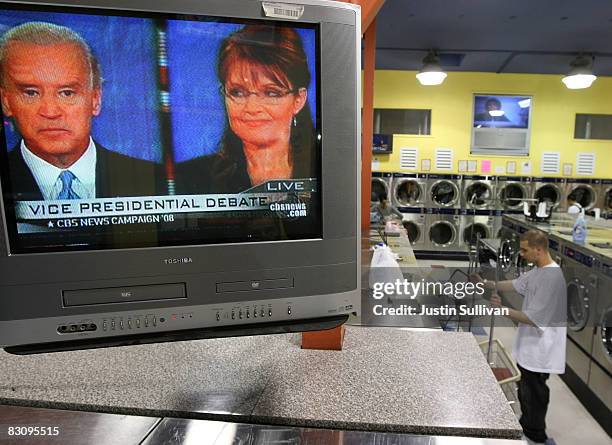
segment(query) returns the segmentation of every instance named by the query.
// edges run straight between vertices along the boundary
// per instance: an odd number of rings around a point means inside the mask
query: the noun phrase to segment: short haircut
[[[90,47],[79,34],[67,27],[45,22],[28,22],[9,29],[0,39],[0,85],[4,85],[4,66],[9,46],[12,42],[18,42],[41,45],[76,44],[82,50],[86,62],[89,68],[90,82],[90,87],[95,88],[100,88],[102,83],[101,71],[99,63],[93,54]]]
[[[545,233],[538,230],[531,229],[526,232],[521,236],[520,240],[528,243],[529,247],[539,247],[544,249],[548,249],[548,238]]]

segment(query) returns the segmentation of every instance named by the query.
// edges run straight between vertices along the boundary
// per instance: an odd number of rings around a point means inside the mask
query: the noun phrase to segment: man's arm
[[[530,325],[537,328],[538,326],[523,312],[508,307],[504,307],[508,310],[508,318],[516,322],[520,322],[521,323]],[[503,308],[501,299],[498,294],[493,294],[490,301],[492,306]],[[511,283],[510,281],[505,283]]]

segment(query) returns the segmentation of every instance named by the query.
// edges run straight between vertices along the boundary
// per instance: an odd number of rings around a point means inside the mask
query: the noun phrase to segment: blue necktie
[[[59,177],[62,183],[62,188],[56,199],[63,200],[80,199],[80,197],[76,194],[72,188],[72,184],[76,177],[73,173],[68,170],[64,170]]]

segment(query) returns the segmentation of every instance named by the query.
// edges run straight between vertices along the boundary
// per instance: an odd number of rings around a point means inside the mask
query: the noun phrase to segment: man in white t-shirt
[[[546,443],[548,438],[545,432],[545,419],[549,401],[549,389],[545,383],[550,374],[563,374],[565,370],[566,342],[566,316],[567,306],[566,283],[562,270],[549,254],[547,237],[542,231],[530,230],[521,237],[520,246],[520,254],[528,262],[533,263],[535,267],[515,280],[492,283],[486,283],[486,287],[494,288],[498,291],[504,292],[515,291],[524,297],[522,307],[520,311],[509,308],[509,318],[518,323],[518,329],[513,349],[513,355],[522,374],[518,393],[522,414],[520,422],[526,437],[534,443]],[[502,300],[495,292],[490,300],[492,305],[502,307]]]

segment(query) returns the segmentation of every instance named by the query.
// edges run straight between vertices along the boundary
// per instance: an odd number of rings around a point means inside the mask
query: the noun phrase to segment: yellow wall
[[[478,160],[478,173],[481,173],[481,160],[491,159],[491,174],[506,174],[507,161],[516,160],[517,175],[521,175],[521,161],[531,160],[531,176],[544,176],[540,170],[542,151],[559,151],[561,155],[561,177],[564,163],[572,163],[572,176],[576,176],[576,152],[594,152],[596,156],[595,178],[612,178],[612,141],[580,140],[573,139],[575,113],[593,113],[612,114],[612,77],[597,79],[591,88],[583,90],[570,90],[565,87],[559,75],[539,75],[476,73],[449,73],[443,85],[426,87],[420,85],[411,71],[377,71],[375,76],[374,108],[419,108],[432,110],[431,136],[394,135],[394,149],[392,154],[373,156],[379,166],[376,170],[386,172],[399,172],[400,147],[419,148],[419,169],[423,158],[431,159],[432,172],[436,172],[434,158],[435,148],[454,148],[454,172],[458,172],[458,160]],[[518,157],[484,155],[470,156],[472,105],[474,93],[502,94],[507,93],[533,95],[530,156]],[[503,173],[495,170],[503,167]]]

